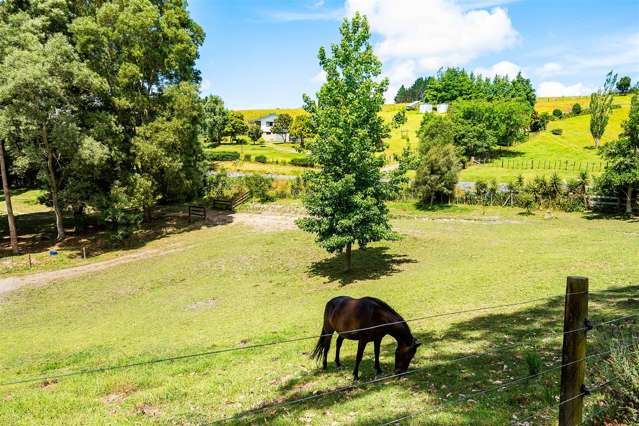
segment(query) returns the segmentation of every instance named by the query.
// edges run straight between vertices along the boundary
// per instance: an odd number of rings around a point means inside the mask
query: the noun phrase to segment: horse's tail
[[[325,311],[324,318],[324,322],[320,336],[316,345],[309,358],[319,361],[325,358],[329,352],[333,331],[334,331],[330,325],[328,321],[328,311],[329,307],[327,303]]]

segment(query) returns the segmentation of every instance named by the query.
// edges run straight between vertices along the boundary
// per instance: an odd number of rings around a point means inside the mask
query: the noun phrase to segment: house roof
[[[274,113],[269,113],[269,114],[257,118],[253,120],[252,121],[252,122],[261,121],[274,121],[274,119],[278,117],[278,114]]]

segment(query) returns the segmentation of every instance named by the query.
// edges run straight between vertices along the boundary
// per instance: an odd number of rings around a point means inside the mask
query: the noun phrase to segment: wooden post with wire
[[[564,319],[564,331],[562,353],[562,360],[560,397],[559,426],[576,426],[582,424],[584,381],[586,362],[586,335],[588,324],[587,318],[588,312],[588,278],[584,277],[570,276],[567,280]]]

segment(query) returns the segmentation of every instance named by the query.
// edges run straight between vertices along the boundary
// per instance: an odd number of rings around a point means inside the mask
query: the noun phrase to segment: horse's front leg
[[[381,346],[381,340],[383,339],[378,339],[374,341],[375,362],[375,367],[377,374],[381,374],[382,372],[380,365],[379,359]]]
[[[360,363],[362,359],[365,348],[368,342],[359,339],[355,366],[353,374],[354,374],[354,381],[358,381],[358,371]]]

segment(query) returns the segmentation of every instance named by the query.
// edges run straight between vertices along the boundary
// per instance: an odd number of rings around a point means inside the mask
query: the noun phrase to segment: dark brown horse
[[[354,372],[354,380],[358,381],[358,370],[367,343],[373,341],[375,354],[375,368],[378,374],[382,372],[379,362],[381,342],[384,336],[389,335],[395,338],[398,344],[395,354],[395,373],[402,373],[408,370],[409,365],[416,352],[417,347],[421,345],[412,335],[408,326],[401,316],[386,303],[376,298],[368,297],[357,299],[346,296],[342,296],[331,299],[326,305],[321,336],[310,358],[322,359],[324,369],[327,369],[327,358],[330,347],[333,332],[337,332],[335,364],[340,368],[340,349],[344,339],[358,340],[358,346]]]

